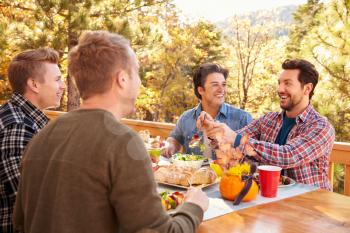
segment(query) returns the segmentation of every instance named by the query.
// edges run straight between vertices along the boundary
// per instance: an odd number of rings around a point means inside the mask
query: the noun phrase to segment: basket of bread
[[[209,167],[203,167],[198,169],[190,167],[182,167],[174,165],[170,165],[166,166],[161,166],[154,172],[155,180],[161,184],[170,185],[183,188],[187,188],[191,186],[198,186],[205,187],[217,182],[217,177],[214,171]]]

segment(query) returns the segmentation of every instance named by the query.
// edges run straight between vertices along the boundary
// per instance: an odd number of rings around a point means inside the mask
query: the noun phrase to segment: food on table
[[[145,144],[145,146],[151,159],[153,163],[157,163],[159,162],[159,158],[161,154],[162,149],[165,147],[166,143],[166,142],[161,140],[160,137],[161,136],[154,137],[154,138],[150,136],[150,132],[147,130],[138,131],[140,136],[143,140]]]
[[[204,160],[204,157],[200,155],[188,154],[187,154],[178,153],[174,154],[173,158],[177,160],[188,161],[195,161]]]
[[[198,134],[194,134],[192,137],[192,138],[189,143],[189,147],[191,148],[198,147],[199,144],[201,139],[199,135]]]
[[[161,151],[161,149],[159,148],[155,148],[157,149],[147,149],[147,150],[152,162],[154,163],[158,163],[160,159]]]
[[[166,210],[175,209],[184,202],[184,194],[180,192],[176,192],[170,193],[167,191],[163,191],[165,192],[160,193],[162,204],[165,209]]]
[[[177,153],[173,155],[172,160],[174,164],[174,165],[182,167],[190,167],[195,168],[197,169],[201,167],[203,163],[205,158],[204,157],[200,155],[188,154]]]
[[[147,149],[162,149],[166,144],[166,142],[162,140],[161,140],[160,136],[152,137],[151,136],[149,131],[147,130],[142,130],[138,132],[140,136],[143,140]]]
[[[215,173],[212,169],[210,169],[207,167],[203,167],[194,172],[190,180],[190,181],[192,185],[199,184],[209,184],[213,183],[216,179],[217,177]]]
[[[165,142],[160,139],[160,136],[158,136],[154,138],[150,137],[147,142],[145,142],[147,150],[148,149],[160,149],[164,147],[165,146]]]
[[[152,138],[154,139],[149,142],[152,149],[153,148],[160,148],[165,145],[162,145],[161,141],[159,136],[155,137],[157,138]]]
[[[292,180],[288,177],[284,176],[280,176],[279,183],[279,185],[288,185],[292,183]]]
[[[210,168],[215,172],[218,177],[222,177],[224,173],[223,169],[222,168],[219,164],[214,163],[210,163]]]
[[[150,134],[149,130],[140,130],[138,133],[139,135],[145,143],[149,143],[148,142],[150,138]]]
[[[220,192],[223,198],[232,201],[236,199],[244,187],[245,186],[245,182],[243,178],[250,175],[250,165],[246,163],[242,163],[230,168],[225,172],[221,179],[219,189],[220,187]],[[259,187],[256,181],[252,179],[252,184],[247,194],[243,197],[243,201],[250,201],[255,199],[259,191]]]
[[[158,168],[156,172],[154,173],[155,179],[158,182],[180,185],[185,186],[189,186],[189,182],[192,175],[194,169],[190,168],[183,168],[172,165],[170,166],[165,166]]]
[[[208,167],[204,167],[200,169],[196,169],[188,167],[179,167],[172,165],[167,166],[162,166],[157,169],[154,173],[155,179],[158,182],[172,184],[179,185],[187,187],[191,185],[211,184],[211,183],[215,182],[217,176],[214,171],[213,171]]]

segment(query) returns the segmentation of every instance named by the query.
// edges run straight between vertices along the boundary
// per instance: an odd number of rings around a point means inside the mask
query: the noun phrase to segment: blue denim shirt
[[[196,127],[196,122],[202,110],[201,104],[192,109],[185,111],[180,117],[175,127],[169,136],[177,140],[180,144],[184,146],[184,152],[187,153],[202,154],[199,148],[189,148],[189,143],[192,138],[194,134],[202,135],[202,132],[198,132],[198,130]],[[251,115],[247,112],[243,110],[234,107],[225,103],[221,105],[220,110],[218,114],[215,119],[220,122],[227,124],[232,130],[237,130],[242,128],[250,123],[253,119]]]

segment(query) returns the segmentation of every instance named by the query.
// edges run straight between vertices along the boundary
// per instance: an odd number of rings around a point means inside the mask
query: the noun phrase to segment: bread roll
[[[208,167],[205,167],[198,170],[192,175],[191,182],[193,184],[209,184],[213,183],[216,179],[217,177],[214,171]]]

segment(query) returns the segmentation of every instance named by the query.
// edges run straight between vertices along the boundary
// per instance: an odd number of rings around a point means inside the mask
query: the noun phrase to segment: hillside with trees
[[[46,46],[59,50],[61,61],[61,68],[68,86],[68,90],[59,110],[68,111],[79,107],[79,95],[66,71],[66,60],[69,50],[77,43],[77,39],[84,30],[107,30],[119,33],[128,38],[136,52],[141,64],[140,76],[142,80],[142,89],[137,104],[137,112],[132,118],[155,121],[175,122],[183,111],[198,104],[193,92],[192,75],[197,66],[205,62],[215,62],[229,68],[230,72],[227,102],[251,112],[256,117],[269,111],[279,111],[279,106],[276,91],[277,79],[283,59],[295,57],[308,59],[318,66],[321,76],[313,101],[317,109],[331,121],[335,128],[337,141],[350,141],[349,55],[350,51],[348,39],[350,35],[349,12],[349,2],[344,0],[334,0],[324,3],[317,0],[309,0],[306,4],[299,6],[289,6],[268,10],[233,16],[222,22],[214,23],[206,21],[191,22],[181,19],[181,13],[171,0],[146,0],[132,1],[102,0],[76,0],[72,1],[62,0],[2,0],[0,6],[0,103],[4,103],[10,96],[10,88],[7,80],[6,69],[11,58],[21,50]]]

